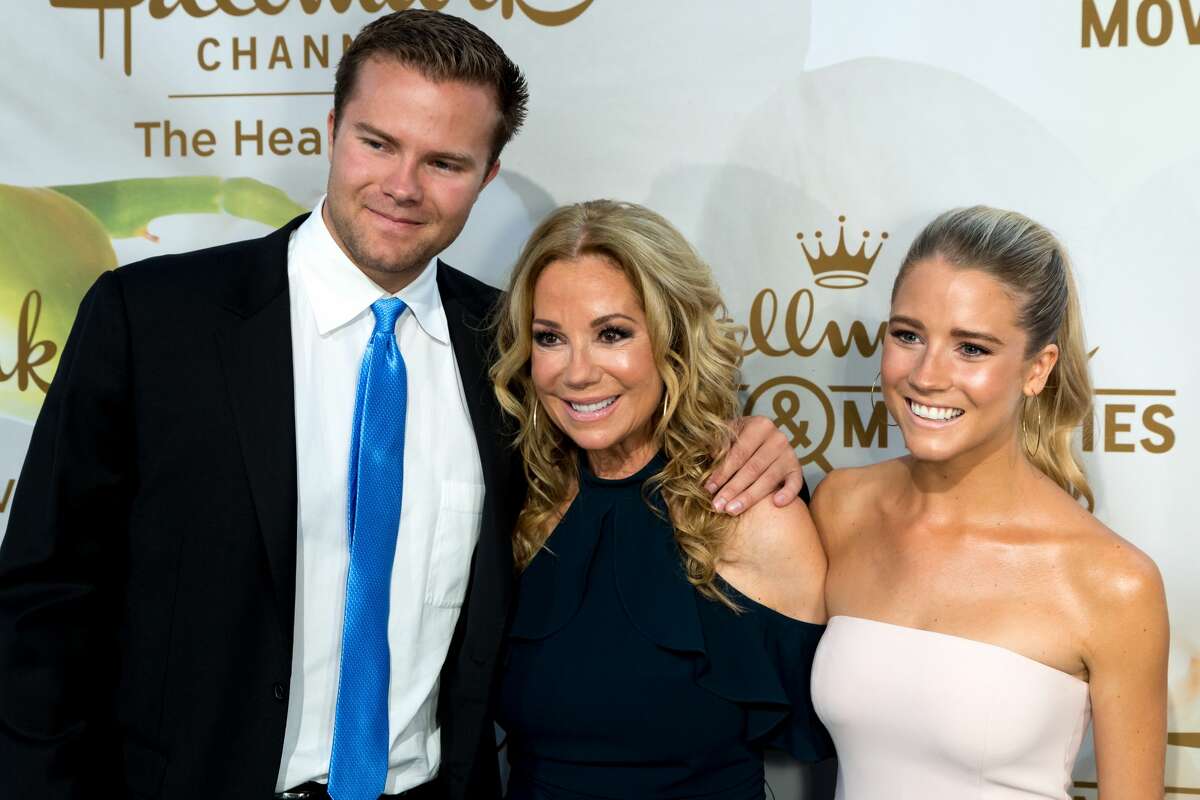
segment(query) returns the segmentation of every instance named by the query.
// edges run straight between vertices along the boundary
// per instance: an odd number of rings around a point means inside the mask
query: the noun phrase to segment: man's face
[[[341,249],[366,275],[387,290],[395,292],[415,279],[430,259],[446,248],[459,235],[482,188],[497,174],[499,162],[489,163],[493,134],[499,121],[499,110],[491,92],[486,87],[453,81],[435,82],[391,59],[371,58],[361,65],[353,93],[344,106],[335,134],[333,112],[328,119],[331,167],[324,211],[325,222]]]

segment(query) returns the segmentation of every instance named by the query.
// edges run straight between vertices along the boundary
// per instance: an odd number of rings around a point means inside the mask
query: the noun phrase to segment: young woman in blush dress
[[[727,421],[736,415],[741,349],[738,329],[728,321],[710,272],[681,235],[658,215],[636,205],[595,201],[557,210],[534,231],[514,271],[498,335],[499,357],[492,373],[500,404],[518,423],[530,490],[514,536],[514,558],[522,573],[500,687],[498,721],[508,734],[509,800],[650,799],[763,800],[763,750],[774,746],[810,762],[830,755],[830,742],[809,703],[810,663],[825,620],[823,595],[824,557],[805,504],[776,507],[768,498],[752,505],[737,519],[715,512],[704,480],[731,440]]]
[[[819,486],[811,508],[830,562],[825,597],[831,618],[813,668],[813,702],[834,739],[839,757],[838,800],[1016,800],[1020,798],[1069,799],[1074,756],[1092,718],[1101,797],[1107,800],[1146,800],[1163,797],[1168,627],[1162,582],[1153,561],[1093,517],[1094,498],[1071,442],[1092,405],[1078,300],[1066,253],[1045,228],[1017,213],[976,206],[941,214],[916,238],[896,279],[878,383],[909,450],[908,456],[859,469],[834,470]]]

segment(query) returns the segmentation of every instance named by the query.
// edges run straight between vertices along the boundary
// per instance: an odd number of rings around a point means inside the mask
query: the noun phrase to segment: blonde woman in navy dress
[[[906,441],[908,456],[867,467],[834,471],[820,484],[812,508],[830,560],[825,596],[831,618],[813,669],[813,699],[838,748],[840,800],[1006,800],[1071,797],[1071,767],[1091,718],[1103,800],[1148,800],[1163,797],[1168,626],[1161,579],[1153,561],[1093,517],[1094,497],[1071,443],[1092,402],[1076,287],[1062,246],[1045,228],[1017,213],[976,207],[948,212],[932,222],[913,243],[894,285],[879,382],[884,402]]]
[[[658,215],[635,205],[596,201],[557,210],[534,232],[515,268],[499,330],[499,359],[492,373],[501,405],[518,423],[530,490],[514,539],[515,561],[523,572],[500,688],[498,720],[508,734],[509,800],[697,798],[708,800],[763,800],[763,749],[777,747],[806,762],[828,757],[831,745],[810,704],[810,663],[825,620],[823,596],[824,556],[805,504],[796,502],[781,509],[764,499],[735,519],[715,511],[704,482],[730,441],[727,421],[738,413],[740,331],[728,321],[709,270],[679,233]]]

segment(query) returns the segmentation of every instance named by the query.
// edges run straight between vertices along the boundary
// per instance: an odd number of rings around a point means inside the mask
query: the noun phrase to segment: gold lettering
[[[202,18],[210,15],[218,10],[217,5],[207,9],[201,9],[195,0],[154,0],[150,0],[149,9],[152,19],[164,19],[177,9],[181,9],[186,14],[194,18]]]
[[[752,304],[750,314],[749,334],[754,346],[743,352],[746,356],[758,351],[769,357],[779,357],[787,355],[788,350],[773,347],[768,340],[773,328],[777,314],[777,298],[773,290],[765,289],[759,292]],[[764,307],[769,297],[770,303],[769,319],[764,320]]]
[[[270,16],[278,15],[289,7],[291,0],[188,0],[149,0],[147,8],[152,19],[162,20],[179,10],[193,18],[204,18],[219,12],[234,17],[245,17],[257,11]],[[132,10],[147,0],[48,0],[52,8],[99,10],[100,59],[104,58],[105,12],[112,10],[123,11],[124,74],[132,75]],[[506,20],[512,17],[514,8],[519,8],[526,17],[538,24],[546,26],[558,26],[566,24],[581,16],[590,6],[594,0],[583,0],[571,8],[555,11],[543,10],[525,0],[470,0],[471,5],[478,10],[490,9],[500,2],[502,15]],[[299,0],[300,10],[311,16],[326,7],[334,13],[343,14],[351,10],[355,0]],[[416,0],[358,0],[358,7],[365,13],[377,13],[386,7],[398,11],[410,8]],[[425,10],[440,11],[449,4],[449,0],[419,0]],[[197,58],[202,67],[211,71],[217,67],[204,65],[203,42]],[[353,37],[347,33],[344,48]],[[234,70],[239,68],[235,54]],[[249,54],[253,70],[254,56]],[[1085,38],[1087,13],[1085,8]],[[1194,26],[1200,30],[1200,21]]]
[[[513,14],[515,4],[529,19],[538,24],[549,27],[562,25],[572,21],[580,16],[591,4],[593,0],[585,0],[570,8],[558,11],[548,11],[536,8],[524,0],[471,0],[471,5],[478,10],[488,10],[495,6],[497,2],[501,2],[501,14],[503,19],[510,19]]]
[[[305,127],[300,130],[300,137],[297,143],[297,150],[302,155],[320,155],[321,151],[321,135],[318,129],[311,127]]]
[[[871,357],[883,341],[886,334],[886,323],[881,323],[873,340],[862,322],[855,320],[850,325],[848,334],[844,340],[836,321],[831,321],[827,326],[822,339],[818,344],[817,349],[827,340],[830,350],[838,357],[844,357],[849,350],[852,343],[863,357]]]
[[[242,124],[241,119],[235,122],[235,155],[242,156],[242,143],[253,143],[256,147],[257,155],[263,155],[264,151],[264,141],[263,124],[262,120],[256,120],[255,133],[243,133]]]
[[[0,500],[0,514],[6,511],[15,486],[16,480],[10,478],[7,482],[6,489],[2,500]]]
[[[815,304],[812,292],[806,289],[801,289],[792,297],[787,310],[785,320],[785,333],[792,352],[805,356],[811,355],[815,350],[810,351],[802,342],[811,325],[815,308]],[[804,315],[802,326],[798,327],[799,319],[799,309],[802,301],[805,302],[806,313]]]
[[[37,368],[53,359],[58,349],[57,345],[49,340],[34,341],[42,310],[42,297],[38,291],[33,290],[26,295],[20,308],[18,319],[16,362],[11,372],[7,372],[0,365],[0,384],[16,377],[18,391],[26,391],[31,382],[44,393],[49,389],[49,381],[38,375]]]
[[[1200,44],[1200,16],[1194,15],[1192,9],[1190,0],[1180,0],[1180,13],[1183,20],[1187,36],[1190,44],[1195,45]]]
[[[143,130],[144,136],[144,156],[148,158],[152,157],[152,142],[151,137],[152,131],[162,125],[158,122],[134,122],[134,128]]]
[[[881,402],[875,402],[872,407],[869,420],[865,425],[862,419],[856,402],[852,400],[845,400],[844,405],[843,447],[855,447],[855,440],[860,447],[888,447],[888,431],[886,406]]]
[[[1091,47],[1093,34],[1100,48],[1110,46],[1115,36],[1121,48],[1128,45],[1128,0],[1116,0],[1112,13],[1107,23],[1102,23],[1100,13],[1096,6],[1096,0],[1083,0],[1082,27],[1082,47],[1087,48]]]
[[[1149,430],[1159,436],[1160,440],[1156,442],[1148,437],[1139,440],[1145,450],[1151,453],[1158,454],[1169,452],[1175,444],[1175,434],[1172,428],[1159,420],[1172,418],[1175,412],[1169,407],[1162,404],[1154,404],[1147,407],[1143,413],[1143,425]]]
[[[234,17],[245,16],[254,12],[260,6],[257,1],[250,8],[241,8],[234,4],[233,0],[217,0],[217,8],[227,14]]]
[[[753,346],[743,352],[746,356],[758,351],[773,358],[793,353],[805,357],[813,355],[826,346],[837,358],[845,357],[853,346],[863,357],[871,357],[881,345],[886,334],[886,323],[881,323],[873,338],[865,323],[853,321],[844,335],[836,319],[829,321],[814,345],[804,341],[812,326],[816,306],[811,290],[801,288],[790,300],[785,314],[784,331],[788,345],[785,350],[771,345],[768,339],[772,332],[776,320],[778,299],[773,290],[765,289],[758,294],[752,304],[750,312],[749,332]]]
[[[285,37],[278,35],[275,39],[268,65],[268,69],[274,69],[277,63],[283,63],[289,70],[293,68]]]
[[[210,157],[214,154],[215,135],[210,129],[200,129],[192,136],[192,147],[195,154],[200,157]]]
[[[300,0],[300,4],[303,11],[308,14],[314,14],[321,8],[322,0]],[[352,0],[330,0],[330,4],[334,12],[339,13],[345,13]]]
[[[232,41],[233,53],[233,69],[237,70],[241,69],[240,63],[242,56],[248,56],[249,62],[249,69],[253,70],[257,68],[256,60],[257,42],[257,37],[253,36],[249,37],[249,46],[244,49],[239,47],[239,38],[235,36]]]
[[[1160,46],[1168,40],[1173,28],[1173,12],[1168,0],[1142,0],[1138,10],[1137,19],[1137,28],[1139,39],[1148,46]],[[1149,17],[1152,8],[1157,8],[1159,12],[1159,31],[1157,36],[1151,36],[1150,32]]]
[[[197,60],[202,69],[209,71],[214,71],[220,68],[221,64],[219,60],[208,61],[205,56],[206,48],[215,47],[219,47],[219,40],[210,37],[206,37],[200,41],[197,51]]]
[[[1128,432],[1132,427],[1128,424],[1117,421],[1117,414],[1130,414],[1136,410],[1136,406],[1132,404],[1106,404],[1104,414],[1104,452],[1135,452],[1135,444],[1117,441],[1117,434]]]
[[[292,138],[290,131],[284,128],[276,128],[271,133],[268,140],[268,145],[273,153],[280,156],[289,154],[291,152]]]
[[[314,60],[321,67],[328,68],[329,64],[329,38],[327,34],[323,34],[320,39],[320,46],[318,50],[316,39],[311,36],[306,35],[304,38],[304,52],[303,61],[305,68],[312,68],[312,64]]]

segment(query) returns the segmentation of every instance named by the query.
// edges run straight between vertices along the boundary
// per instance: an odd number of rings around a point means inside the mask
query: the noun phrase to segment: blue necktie
[[[350,548],[341,657],[328,790],[333,800],[377,800],[384,788],[388,766],[389,742],[388,700],[390,673],[390,656],[387,636],[390,586],[402,500],[407,387],[406,367],[394,335],[395,322],[406,306],[397,297],[378,300],[371,307],[377,321],[361,364],[351,437],[348,491],[348,527]]]

